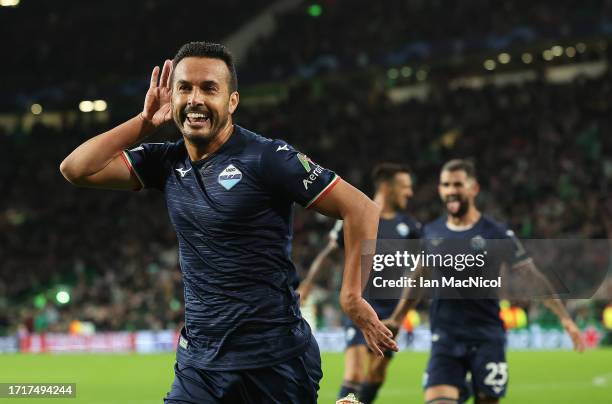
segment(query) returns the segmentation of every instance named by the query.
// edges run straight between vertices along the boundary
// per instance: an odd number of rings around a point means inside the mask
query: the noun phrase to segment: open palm
[[[157,65],[153,70],[150,82],[150,86],[146,94],[142,116],[156,127],[160,126],[172,118],[171,101],[171,97],[172,91],[170,81],[170,77],[172,69],[172,61],[165,60],[160,78],[160,69]]]

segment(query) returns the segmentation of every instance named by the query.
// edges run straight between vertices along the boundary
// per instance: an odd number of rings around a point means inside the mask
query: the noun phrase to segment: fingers
[[[169,87],[169,79],[173,68],[171,60],[165,60],[162,71],[161,75],[160,84],[159,82],[160,87],[165,88]]]
[[[152,72],[151,78],[150,81],[150,88],[156,88],[157,86],[160,68],[159,70],[159,66],[155,66]]]
[[[379,347],[375,340],[372,342],[370,338],[366,337],[366,341],[369,348],[375,355],[380,357],[384,357],[384,353],[383,352]]]
[[[583,352],[585,348],[584,342],[581,335],[579,331],[572,335],[575,349],[578,352]]]

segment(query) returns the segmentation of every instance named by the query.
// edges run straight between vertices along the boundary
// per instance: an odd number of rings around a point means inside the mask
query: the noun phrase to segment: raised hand
[[[172,60],[165,60],[160,78],[160,69],[157,65],[153,70],[150,82],[150,86],[146,94],[143,110],[141,114],[144,119],[157,127],[172,119],[171,98],[172,90],[170,80],[172,69]]]

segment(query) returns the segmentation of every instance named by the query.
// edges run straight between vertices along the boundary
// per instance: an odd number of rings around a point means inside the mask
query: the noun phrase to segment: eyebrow
[[[202,87],[209,86],[217,86],[218,88],[218,83],[214,80],[207,80],[200,82],[200,84],[198,84]],[[177,85],[184,84],[192,85],[192,83],[186,80],[178,80],[176,83]]]

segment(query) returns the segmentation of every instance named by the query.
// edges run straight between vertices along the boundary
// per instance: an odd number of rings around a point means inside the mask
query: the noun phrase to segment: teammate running
[[[476,403],[496,403],[505,395],[508,379],[508,368],[505,355],[505,329],[499,314],[499,301],[495,299],[453,299],[433,298],[430,309],[430,320],[432,336],[432,348],[424,382],[426,404],[453,404],[467,400],[472,390]],[[504,257],[504,263],[514,270],[529,271],[536,279],[542,277],[512,231],[480,212],[474,204],[479,188],[473,164],[465,160],[451,160],[444,165],[440,173],[439,193],[448,214],[425,225],[423,231],[424,252],[432,254],[457,254],[456,248],[460,240],[469,240],[469,247],[460,252],[464,254],[474,254],[481,250],[489,240],[508,240],[507,244],[513,246],[512,251]],[[577,351],[582,351],[584,347],[580,332],[561,302],[556,299],[547,299],[543,302],[559,318],[561,323],[570,336]],[[406,288],[404,295],[393,314],[386,322],[395,332],[408,309],[415,306],[418,299],[414,288]],[[431,268],[420,268],[418,278]],[[471,384],[466,386],[466,376],[471,373]],[[497,266],[495,261],[490,267]]]
[[[378,228],[378,239],[418,239],[420,235],[420,224],[410,216],[404,213],[409,200],[413,195],[412,180],[408,168],[399,164],[383,163],[376,167],[372,174],[375,190],[374,200],[382,207]],[[347,343],[345,354],[345,368],[343,381],[339,393],[339,399],[353,393],[365,404],[372,403],[385,379],[386,372],[389,362],[392,357],[393,351],[387,350],[384,357],[378,357],[369,350],[363,334],[352,321],[348,320],[345,328]],[[314,282],[322,268],[324,259],[331,253],[339,248],[344,248],[342,221],[338,221],[331,232],[327,246],[318,255],[309,269],[308,273],[298,290],[303,305],[310,293]],[[397,300],[376,300],[370,301],[379,318],[384,319],[391,315],[397,304]]]

